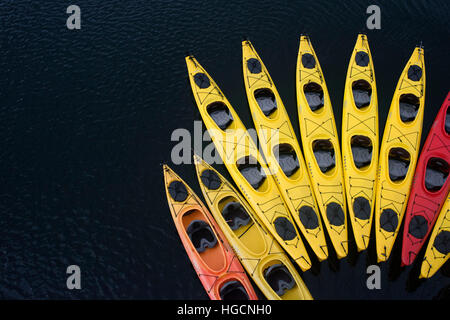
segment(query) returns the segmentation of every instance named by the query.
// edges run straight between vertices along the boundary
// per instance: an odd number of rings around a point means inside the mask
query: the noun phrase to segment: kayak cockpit
[[[399,99],[399,103],[400,115],[401,120],[406,123],[409,122],[414,121],[417,115],[419,109],[420,103],[419,98],[413,94],[402,94]]]
[[[318,84],[314,82],[310,82],[306,84],[305,84],[303,88],[305,97],[311,110],[315,112],[321,109],[324,105],[324,93],[322,87]]]
[[[263,186],[263,185],[266,180],[266,176],[263,170],[257,160],[251,156],[248,156],[238,159],[237,163],[237,167],[240,172],[246,180],[254,189],[258,191],[263,191],[259,189]]]
[[[277,295],[281,297],[287,293],[290,290],[294,288],[296,284],[295,280],[292,276],[288,269],[283,264],[279,263],[280,264],[274,264],[265,269],[263,273],[265,279],[270,286]]]
[[[254,95],[255,98],[259,107],[266,117],[268,117],[272,114],[277,110],[277,102],[274,94],[271,89],[265,88],[261,88],[263,89],[259,89],[255,90]]]
[[[236,201],[228,201],[223,207],[221,211],[222,215],[229,226],[233,231],[239,229],[240,227],[248,225],[251,219],[244,207],[243,208],[242,204]]]
[[[322,173],[326,174],[330,172],[336,166],[335,153],[334,148],[330,140],[326,139],[321,139],[313,141],[312,146],[313,152],[317,163]]]
[[[291,145],[287,144],[280,144],[272,148],[279,165],[286,176],[289,177],[293,176],[297,172],[300,167],[298,159],[296,153],[294,149]]]
[[[407,174],[409,167],[411,158],[409,152],[402,148],[392,148],[389,152],[388,158],[389,176],[392,182],[400,182],[404,180]]]
[[[352,83],[352,85],[353,99],[355,104],[358,109],[361,109],[370,105],[371,101],[372,92],[372,88],[371,86],[367,81],[363,80],[358,80]]]
[[[234,281],[229,281],[223,284],[219,290],[220,296],[222,300],[249,300],[249,297],[244,287],[239,281],[233,280]]]
[[[425,177],[425,186],[428,191],[432,192],[436,192],[440,191],[442,187],[445,183],[449,173],[449,164],[444,160],[440,158],[432,157],[428,161],[426,168]]]
[[[226,130],[232,124],[233,120],[233,118],[228,108],[223,102],[217,101],[212,103],[207,106],[207,111],[210,116],[216,124],[221,130]]]
[[[350,145],[351,143],[352,156],[355,166],[359,169],[369,166],[372,160],[372,148],[373,150],[372,141],[368,137],[360,135],[356,135],[351,138]]]
[[[198,253],[202,253],[208,248],[213,248],[217,243],[217,239],[214,234],[209,224],[202,220],[192,220],[186,230],[187,233],[193,245]]]

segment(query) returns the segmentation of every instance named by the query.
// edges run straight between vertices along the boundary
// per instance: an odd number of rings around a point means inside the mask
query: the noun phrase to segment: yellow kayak
[[[242,41],[243,59],[243,72],[246,91],[253,120],[265,158],[271,172],[275,176],[280,191],[296,223],[320,261],[326,259],[328,255],[324,232],[317,205],[311,186],[305,162],[288,115],[277,90],[265,66],[249,40]]]
[[[323,220],[338,257],[343,258],[348,254],[348,243],[345,194],[343,173],[340,147],[332,107],[323,74],[320,65],[309,38],[301,35],[300,41],[296,73],[296,84],[298,111],[301,137],[305,159],[309,172],[312,185]]]
[[[376,177],[378,165],[379,136],[378,131],[378,102],[374,68],[367,38],[365,34],[359,34],[351,57],[347,73],[344,95],[342,123],[342,152],[345,186],[349,215],[358,251],[366,250],[369,242],[374,206],[374,196],[376,185]]]
[[[311,300],[312,296],[294,266],[275,239],[263,226],[261,221],[250,206],[229,182],[213,168],[195,154],[194,159],[198,180],[205,200],[215,220],[236,253],[243,266],[264,295],[271,300]]]
[[[422,48],[416,47],[401,75],[394,93],[385,127],[379,155],[379,167],[376,197],[375,220],[376,243],[378,262],[386,261],[389,257],[403,218],[408,201],[409,193],[414,174],[420,146],[424,108],[425,92],[425,77],[424,52]]]
[[[429,241],[421,268],[420,278],[431,278],[450,257],[450,195],[449,195],[441,211],[437,220]]]
[[[311,262],[291,215],[279,191],[275,180],[247,130],[228,101],[214,81],[193,56],[186,56],[186,62],[191,86],[195,100],[203,120],[217,151],[227,168],[231,176],[238,187],[267,228],[286,251],[304,271],[311,267]]]

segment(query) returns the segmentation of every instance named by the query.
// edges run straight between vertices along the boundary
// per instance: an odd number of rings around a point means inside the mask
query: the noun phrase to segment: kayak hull
[[[218,172],[198,156],[194,154],[194,161],[198,180],[205,200],[213,216],[247,272],[268,300],[310,300],[312,296],[292,263],[281,247],[265,227],[252,208],[232,185]],[[267,269],[278,264],[283,265],[289,272],[295,282],[294,286],[280,295],[274,290],[264,276]],[[242,209],[248,214],[248,219],[240,225],[235,226],[233,218],[223,213],[231,206]],[[244,219],[238,216],[236,219]],[[242,215],[242,211],[237,211]]]
[[[427,166],[442,160],[446,163],[446,173],[448,176],[448,168],[450,161],[450,134],[446,132],[445,126],[446,122],[447,111],[450,107],[450,92],[449,92],[437,115],[423,147],[417,165],[405,216],[405,226],[403,234],[402,253],[402,265],[410,265],[415,259],[431,231],[444,203],[450,188],[450,182],[447,178],[444,184],[438,190],[434,190],[430,185],[427,189],[426,180]]]
[[[348,255],[348,238],[346,204],[341,153],[334,116],[327,88],[319,62],[308,37],[301,35],[297,62],[296,79],[297,103],[301,137],[304,155],[311,182],[323,222],[339,259]]]
[[[431,278],[444,264],[450,257],[449,246],[443,247],[443,244],[447,243],[450,238],[450,196],[448,196],[439,215],[429,241],[422,264],[421,269],[420,278]]]
[[[419,152],[424,110],[425,92],[425,75],[424,52],[422,48],[417,47],[413,52],[401,75],[394,93],[384,131],[379,156],[379,163],[375,213],[375,225],[377,256],[378,262],[386,261],[389,257],[398,233],[406,208]],[[406,104],[417,108],[413,120],[402,118],[402,111],[401,107]],[[416,75],[413,70],[420,70]]]
[[[174,223],[187,254],[196,272],[210,299],[215,300],[222,300],[221,293],[221,289],[225,285],[232,282],[237,282],[244,288],[247,295],[250,300],[257,300],[258,298],[241,264],[218,226],[205,206],[184,181],[180,179],[176,173],[165,164],[163,170],[167,197],[169,206]],[[190,225],[196,221],[206,225],[218,241],[212,248],[208,248],[202,252],[198,252],[191,239],[188,232]],[[176,201],[171,194],[169,189],[173,182],[178,183],[178,187],[182,189],[183,193]]]
[[[325,260],[328,256],[328,251],[325,239],[324,231],[318,208],[302,153],[288,115],[280,96],[267,69],[250,41],[246,40],[242,42],[243,59],[242,63],[245,86],[250,109],[255,127],[259,138],[259,143],[271,172],[274,176],[282,195],[296,224],[320,261]],[[283,166],[283,160],[288,164]]]
[[[365,250],[369,243],[374,207],[374,195],[376,188],[376,178],[378,163],[379,137],[378,130],[378,103],[375,76],[371,53],[366,35],[359,34],[351,57],[347,73],[344,95],[342,125],[342,151],[346,196],[348,203],[349,217],[358,251]]]

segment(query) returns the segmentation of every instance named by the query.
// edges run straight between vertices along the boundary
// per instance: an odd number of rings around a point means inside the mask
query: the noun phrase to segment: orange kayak
[[[180,179],[177,174],[166,165],[163,166],[166,193],[173,220],[183,245],[203,286],[212,300],[257,300],[258,298],[240,262],[215,221],[206,207],[184,181]]]

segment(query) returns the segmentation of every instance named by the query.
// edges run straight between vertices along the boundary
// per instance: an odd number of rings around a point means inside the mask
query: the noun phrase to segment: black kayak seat
[[[326,208],[326,212],[327,218],[330,224],[337,227],[340,226],[344,225],[345,221],[345,215],[342,208],[339,204],[335,202],[332,202],[328,204]]]
[[[188,192],[185,185],[181,181],[175,180],[170,183],[170,184],[168,188],[169,193],[172,199],[178,202],[182,202],[185,201],[188,195]]]
[[[380,216],[380,227],[384,230],[388,232],[394,232],[396,229],[398,225],[398,217],[397,213],[393,210],[388,208],[383,210]]]
[[[304,91],[305,97],[311,110],[316,111],[320,109],[324,106],[324,95],[322,87],[318,84],[314,82],[310,82],[306,84],[305,84],[303,89]]]
[[[295,228],[293,225],[287,218],[283,217],[279,217],[275,219],[274,223],[275,229],[277,233],[283,240],[288,241],[295,239],[297,237],[297,233]]]
[[[313,152],[317,163],[322,173],[326,173],[335,167],[335,154],[333,146],[329,140],[319,139],[312,142]]]
[[[392,148],[389,153],[388,160],[389,176],[392,181],[400,181],[406,178],[410,162],[410,155],[405,149],[401,148]]]
[[[404,94],[400,96],[399,101],[400,117],[403,122],[409,122],[413,121],[416,117],[419,109],[420,103],[419,98],[413,94]]]
[[[354,201],[353,206],[353,210],[356,218],[357,218],[361,220],[367,220],[370,218],[371,212],[371,208],[369,200],[363,197],[357,197]]]
[[[316,213],[312,207],[308,206],[302,206],[299,210],[299,217],[301,222],[305,228],[311,230],[315,229],[319,226],[319,222],[318,217]]]
[[[258,89],[254,91],[254,96],[261,110],[264,114],[266,116],[268,116],[275,112],[277,108],[277,103],[273,91],[267,88],[261,88],[263,89]]]
[[[222,215],[229,226],[233,230],[237,230],[242,226],[246,226],[251,220],[251,219],[247,212],[241,203],[232,201],[227,203],[222,210]]]
[[[217,173],[212,170],[208,169],[206,169],[201,173],[200,178],[203,184],[210,190],[216,190],[220,187],[222,183]]]
[[[315,59],[313,55],[309,53],[304,53],[306,54],[303,54],[301,59],[303,67],[308,69],[312,69],[315,67],[316,63]]]
[[[370,139],[366,136],[356,135],[351,138],[351,147],[353,159],[355,166],[360,169],[366,166],[370,165],[372,158],[372,143]]]
[[[277,160],[282,170],[287,177],[292,176],[300,167],[298,159],[294,149],[291,145],[287,144],[281,144],[274,147],[274,153]]]
[[[449,165],[444,159],[438,158],[433,157],[428,161],[425,173],[425,186],[428,191],[435,192],[439,191],[445,183],[449,173]]]
[[[258,163],[254,158],[250,157],[246,157],[238,160],[237,165],[238,169],[244,177],[250,184],[255,190],[258,190],[260,186],[265,182],[266,177],[262,169]]]
[[[208,88],[210,85],[210,81],[207,75],[203,73],[198,73],[194,75],[194,81],[199,88],[204,89]]]
[[[358,66],[364,67],[368,66],[368,65],[370,61],[369,55],[366,52],[362,51],[358,51],[355,56],[355,61]]]
[[[415,215],[410,220],[408,232],[416,238],[419,239],[423,239],[425,236],[428,230],[428,222],[423,216],[419,215]]]
[[[222,286],[219,291],[221,299],[224,300],[232,301],[237,300],[249,300],[249,297],[245,289],[242,284],[238,281],[229,281],[222,285]]]
[[[442,254],[446,255],[450,253],[450,231],[444,230],[439,233],[436,237],[434,242],[433,245],[436,249],[436,250]]]
[[[359,80],[352,83],[352,87],[353,97],[356,107],[359,109],[370,105],[371,100],[372,90],[371,86],[367,81],[363,80]]]
[[[261,64],[259,60],[254,58],[251,58],[247,60],[247,67],[249,71],[253,74],[257,74],[261,72],[262,70]]]
[[[421,67],[417,65],[411,65],[408,70],[408,79],[412,80],[413,81],[418,81],[421,79],[422,75],[423,72]]]
[[[214,102],[207,106],[207,111],[208,113],[220,129],[225,130],[230,126],[233,121],[233,118],[228,108],[224,103],[220,102]]]
[[[293,277],[287,268],[282,264],[274,264],[264,270],[264,277],[268,283],[274,291],[278,296],[283,296],[286,292],[294,287],[296,283]]]
[[[217,243],[217,239],[214,234],[209,224],[202,220],[193,220],[189,225],[186,230],[187,233],[191,241],[198,253],[202,253],[208,248],[213,248]]]

